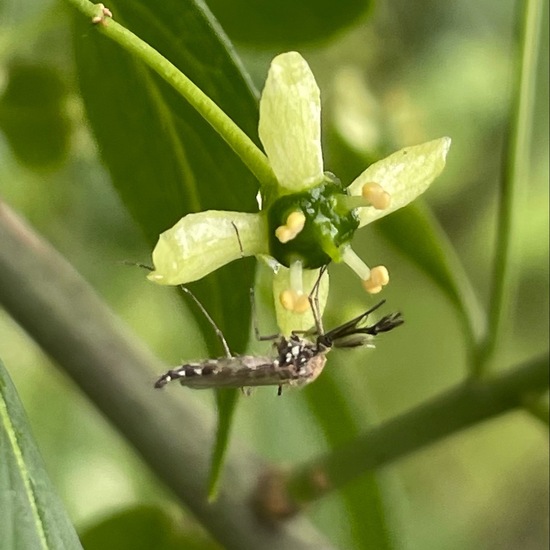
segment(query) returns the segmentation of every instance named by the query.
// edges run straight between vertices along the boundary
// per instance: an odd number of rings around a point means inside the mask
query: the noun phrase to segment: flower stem
[[[537,60],[540,47],[540,38],[543,21],[543,0],[527,0],[517,4],[523,13],[519,31],[520,55],[517,74],[518,80],[516,87],[517,93],[512,103],[508,139],[503,156],[503,168],[498,217],[497,238],[492,290],[490,301],[488,329],[487,336],[480,346],[477,359],[473,362],[472,377],[479,377],[487,370],[500,340],[503,322],[508,316],[509,306],[513,301],[515,282],[517,271],[512,268],[518,264],[519,248],[514,241],[514,236],[518,234],[518,221],[523,193],[527,184],[530,147],[535,99]]]
[[[178,92],[182,95],[228,144],[255,176],[263,187],[273,186],[275,182],[275,177],[266,156],[231,118],[213,101],[173,64],[143,40],[111,18],[105,18],[103,22],[93,25],[95,29],[113,40],[126,50],[137,57],[158,74]],[[99,6],[86,0],[65,0],[82,13],[91,19],[100,14]]]

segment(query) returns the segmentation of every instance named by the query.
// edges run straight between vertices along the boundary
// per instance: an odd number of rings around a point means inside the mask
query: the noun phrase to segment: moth
[[[390,331],[405,322],[398,311],[385,316],[373,324],[366,325],[367,318],[386,302],[383,301],[351,320],[327,332],[323,330],[321,318],[318,311],[318,301],[312,297],[323,273],[322,271],[310,297],[316,327],[313,331],[303,332],[295,331],[288,337],[278,335],[263,337],[259,336],[256,324],[255,330],[258,340],[273,340],[273,352],[268,355],[233,355],[221,331],[196,297],[185,287],[181,287],[196,303],[215,330],[225,351],[225,356],[214,359],[207,359],[195,362],[190,362],[171,369],[157,379],[154,388],[161,388],[170,382],[177,380],[184,386],[196,389],[223,388],[241,388],[259,386],[278,386],[278,395],[281,395],[283,386],[303,386],[312,382],[320,375],[326,363],[326,355],[334,348],[353,348],[361,346],[374,347],[372,341],[378,334]]]

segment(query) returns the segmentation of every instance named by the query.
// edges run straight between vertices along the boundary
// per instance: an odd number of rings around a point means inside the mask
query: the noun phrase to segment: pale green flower
[[[308,64],[297,52],[289,52],[276,57],[272,62],[260,102],[259,135],[278,182],[278,188],[262,189],[263,208],[258,214],[212,211],[189,214],[161,235],[153,253],[154,271],[148,276],[154,282],[171,285],[184,284],[201,278],[222,266],[241,257],[253,255],[265,259],[275,269],[274,294],[279,327],[286,333],[309,328],[313,321],[307,298],[318,276],[318,269],[331,261],[344,262],[358,274],[367,292],[376,293],[390,280],[385,266],[369,267],[351,250],[350,242],[357,229],[408,204],[425,191],[443,169],[451,140],[443,138],[403,149],[370,166],[348,186],[343,186],[337,178],[324,170],[321,143],[320,92]],[[323,308],[328,290],[328,277],[323,277],[319,301]]]

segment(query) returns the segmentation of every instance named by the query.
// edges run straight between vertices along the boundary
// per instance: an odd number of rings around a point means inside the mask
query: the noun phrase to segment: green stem
[[[531,134],[535,101],[536,73],[541,31],[543,23],[543,0],[528,0],[518,3],[518,7],[523,10],[519,32],[520,56],[518,70],[517,94],[513,100],[508,139],[503,157],[504,162],[498,215],[497,238],[492,290],[490,301],[488,330],[486,338],[480,347],[477,360],[473,362],[472,377],[479,377],[487,370],[500,340],[504,320],[508,318],[509,307],[513,300],[516,271],[513,267],[518,265],[517,249],[513,240],[518,231],[518,217],[521,211],[522,192],[527,185]]]
[[[343,486],[367,472],[388,464],[410,453],[474,425],[517,408],[523,408],[525,395],[544,392],[548,387],[548,356],[544,356],[485,381],[472,381],[454,388],[406,413],[392,419],[373,429],[347,445],[303,465],[288,477],[286,487],[287,509],[297,509],[301,506]]]
[[[126,50],[137,57],[158,74],[178,92],[182,95],[228,144],[255,176],[264,188],[273,186],[276,182],[272,169],[266,156],[220,107],[205,94],[175,66],[152,47],[130,31],[109,17],[105,17],[101,23],[93,25],[91,19],[102,14],[98,5],[85,0],[65,0],[90,19],[90,25],[116,42]]]

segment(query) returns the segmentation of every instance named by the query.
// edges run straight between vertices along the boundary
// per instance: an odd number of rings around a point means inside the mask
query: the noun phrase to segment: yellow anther
[[[279,300],[284,309],[291,311],[293,310],[294,303],[295,299],[295,292],[291,290],[287,289],[280,293]]]
[[[308,296],[304,294],[302,294],[297,296],[294,307],[294,312],[299,313],[303,313],[307,311],[310,307]]]
[[[302,230],[305,224],[306,218],[302,211],[293,211],[287,218],[285,224],[278,227],[275,231],[275,235],[280,242],[284,244],[295,238]]]
[[[286,226],[290,229],[299,233],[303,228],[305,224],[306,218],[302,211],[293,211],[288,217],[286,222]]]
[[[308,310],[310,306],[308,297],[306,294],[300,293],[290,289],[281,292],[279,297],[281,305],[287,310],[297,313],[303,313]]]
[[[275,235],[280,242],[284,244],[285,243],[293,239],[292,233],[288,228],[286,225],[283,225],[278,227],[275,231]]]
[[[363,185],[362,190],[362,197],[366,199],[373,207],[379,210],[384,210],[388,208],[391,204],[391,195],[385,191],[378,183],[370,182]]]
[[[377,266],[371,269],[370,277],[363,281],[363,285],[366,291],[372,294],[376,294],[380,292],[384,286],[386,286],[389,282],[389,272],[385,266],[381,265],[382,266]]]

